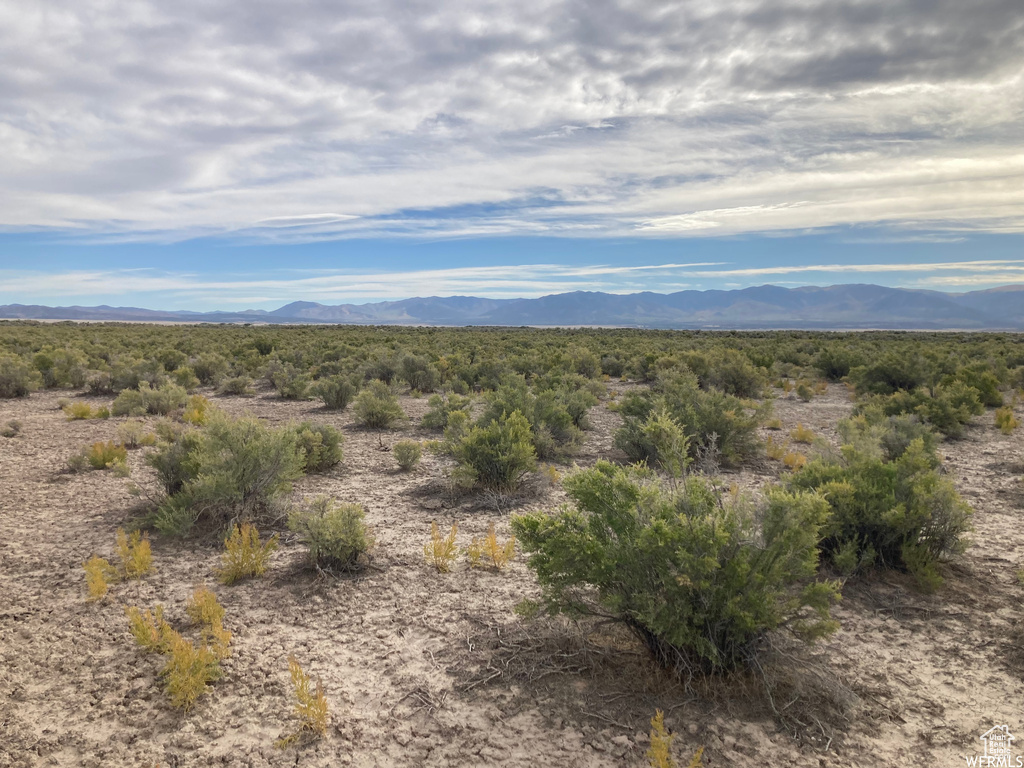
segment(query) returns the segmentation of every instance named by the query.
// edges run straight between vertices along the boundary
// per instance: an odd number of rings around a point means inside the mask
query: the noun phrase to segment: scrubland
[[[1023,338],[1009,334],[705,333],[594,330],[180,327],[5,323],[0,335],[0,766],[338,766],[952,765],[983,750],[978,736],[996,723],[1024,731],[1024,543]]]

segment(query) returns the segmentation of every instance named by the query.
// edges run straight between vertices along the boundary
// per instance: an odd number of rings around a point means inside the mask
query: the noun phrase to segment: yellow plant
[[[786,452],[786,446],[782,443],[777,443],[769,436],[766,441],[765,445],[766,453],[769,459],[776,460],[781,460],[784,456]]]
[[[542,468],[542,474],[551,485],[555,485],[559,483],[561,479],[561,476],[557,468],[554,465],[548,464]]]
[[[651,719],[650,746],[646,754],[649,764],[653,768],[675,768],[676,764],[672,758],[670,752],[671,745],[674,735],[669,733],[664,725],[664,714],[661,710],[657,710],[655,716]],[[704,748],[702,747],[695,752],[690,761],[687,768],[703,768],[702,759]]]
[[[126,463],[127,459],[127,451],[123,446],[115,444],[111,441],[97,441],[88,450],[87,455],[87,459],[90,465],[96,469],[105,469],[113,466],[118,463]]]
[[[780,419],[776,418],[769,421],[765,424],[765,428],[771,430],[782,430],[782,423]]]
[[[201,633],[201,638],[204,646],[208,648],[218,659],[224,659],[231,655],[230,644],[232,633],[224,628],[221,620],[218,619],[208,626],[204,627]]]
[[[211,648],[204,644],[197,646],[177,633],[172,632],[169,636],[168,658],[164,667],[160,674],[164,677],[166,689],[171,698],[172,705],[187,711],[191,708],[197,698],[206,691],[208,683],[218,679],[221,673],[218,658]]]
[[[163,653],[169,651],[172,638],[178,635],[163,618],[163,605],[157,605],[153,612],[147,610],[143,611],[134,606],[124,609],[129,620],[129,628],[138,645],[142,646],[146,651]]]
[[[200,586],[195,589],[193,594],[186,604],[186,612],[193,623],[202,627],[201,637],[203,644],[219,659],[225,658],[230,655],[230,642],[232,633],[223,627],[224,609],[218,602],[215,594],[208,587]]]
[[[820,380],[815,384],[814,388],[815,394],[821,395],[826,394],[828,389],[828,382],[824,380]]]
[[[210,626],[223,620],[226,611],[218,602],[215,594],[208,588],[204,586],[195,587],[193,594],[186,602],[186,613],[195,625]]]
[[[117,571],[107,560],[94,555],[83,565],[86,575],[86,582],[89,593],[89,602],[101,599],[108,592],[108,579],[117,581]]]
[[[815,436],[813,430],[806,428],[801,424],[798,424],[797,427],[790,432],[790,436],[794,442],[808,444],[812,443]]]
[[[999,408],[995,411],[995,423],[1002,433],[1007,435],[1011,434],[1021,423],[1015,418],[1012,407],[1007,406]]]
[[[431,539],[424,547],[424,553],[427,563],[435,567],[439,573],[448,573],[457,555],[456,539],[457,531],[457,525],[453,522],[449,535],[442,537],[436,522],[432,522]]]
[[[788,393],[794,389],[794,385],[792,381],[786,378],[783,382],[783,390]]]
[[[266,572],[271,553],[277,549],[279,538],[276,534],[265,542],[261,542],[258,530],[248,522],[240,526],[233,526],[231,533],[225,541],[225,551],[222,557],[222,565],[215,571],[222,583],[230,585],[244,578],[260,576]]]
[[[120,571],[125,579],[138,579],[152,570],[152,556],[148,534],[142,534],[138,531],[134,531],[129,537],[124,530],[119,528],[116,534],[116,550],[121,563]]]
[[[651,720],[650,745],[646,755],[652,768],[674,768],[675,764],[670,755],[671,744],[674,736],[668,732],[664,725],[664,713],[659,709]]]
[[[318,679],[315,691],[311,685],[311,679],[303,670],[294,656],[289,656],[290,675],[296,698],[295,712],[300,721],[299,730],[277,741],[277,747],[284,748],[299,740],[305,733],[315,738],[326,736],[329,716],[327,700],[321,683]]]
[[[805,455],[797,452],[789,451],[782,459],[785,466],[793,471],[797,471],[806,465],[807,459]]]
[[[495,527],[492,522],[489,527],[487,535],[482,541],[474,537],[466,551],[467,558],[471,567],[481,567],[485,565],[501,571],[515,555],[516,538],[512,535],[505,544],[499,544],[496,535]]]
[[[205,397],[201,395],[192,395],[189,399],[187,403],[182,416],[182,420],[186,423],[198,426],[206,424],[209,419],[211,406],[209,400]]]
[[[62,409],[66,416],[68,421],[73,420],[84,420],[93,418],[93,412],[91,407],[88,403],[80,402],[73,402],[63,407]]]

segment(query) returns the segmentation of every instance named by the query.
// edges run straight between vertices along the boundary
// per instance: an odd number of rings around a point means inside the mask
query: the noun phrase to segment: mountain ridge
[[[1024,330],[1024,285],[1006,285],[984,290],[956,293],[859,284],[787,288],[771,284],[732,290],[682,291],[671,293],[642,292],[630,294],[576,291],[533,298],[494,299],[470,296],[422,297],[362,304],[329,305],[310,301],[295,301],[273,310],[214,311],[152,310],[137,307],[85,306],[56,307],[16,304],[0,305],[0,319],[148,322],[178,322],[464,326],[599,326],[698,329],[799,329],[990,330]]]

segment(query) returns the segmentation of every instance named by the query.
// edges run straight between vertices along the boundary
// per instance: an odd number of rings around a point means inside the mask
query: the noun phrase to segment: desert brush
[[[450,571],[451,567],[457,556],[456,538],[457,532],[457,524],[453,523],[450,532],[446,537],[441,535],[437,523],[433,520],[431,531],[431,540],[424,545],[424,553],[427,563],[433,566],[439,573],[446,573]]]
[[[289,670],[296,699],[295,713],[300,722],[298,730],[278,740],[276,744],[279,748],[286,748],[306,735],[316,738],[320,738],[326,735],[329,717],[327,699],[321,683],[318,679],[315,690],[312,686],[310,676],[305,673],[294,656],[289,656]]]
[[[275,534],[265,542],[261,542],[258,529],[249,523],[244,523],[241,527],[233,525],[231,533],[225,540],[225,550],[222,556],[221,567],[216,570],[216,574],[222,583],[229,585],[246,578],[260,576],[265,573],[271,554],[278,548],[279,536]]]

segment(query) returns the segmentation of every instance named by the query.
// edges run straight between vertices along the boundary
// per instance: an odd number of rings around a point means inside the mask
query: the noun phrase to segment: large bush
[[[851,445],[844,448],[844,460],[835,462],[818,459],[793,474],[788,481],[793,490],[816,491],[829,501],[831,516],[822,531],[821,550],[843,571],[848,573],[873,563],[908,570],[928,586],[939,583],[937,567],[940,560],[963,550],[966,545],[965,535],[970,529],[971,509],[958,495],[951,480],[938,473],[936,456],[926,446],[925,438],[921,437],[913,440],[894,461],[888,461],[877,452],[866,452]]]
[[[469,430],[454,447],[454,455],[459,464],[457,477],[465,483],[504,492],[513,491],[518,487],[524,476],[536,467],[536,454],[532,444],[529,423],[521,413],[514,411],[483,426],[476,426]]]
[[[297,447],[295,430],[287,427],[272,429],[254,417],[248,416],[234,419],[215,411],[204,430],[187,429],[146,459],[155,468],[167,494],[156,512],[155,525],[165,533],[184,534],[197,522],[206,522],[224,528],[237,522],[258,522],[276,518],[279,513],[279,501],[291,489],[291,481],[301,476],[306,454]]]
[[[540,582],[544,606],[549,612],[606,616],[623,623],[644,642],[658,661],[679,672],[726,670],[743,662],[766,632],[787,625],[808,639],[826,634],[836,627],[829,617],[829,605],[837,595],[835,584],[816,582],[818,532],[828,516],[828,504],[818,495],[771,490],[763,508],[757,511],[741,500],[726,496],[701,477],[692,475],[668,489],[637,468],[622,468],[601,460],[593,469],[581,471],[567,478],[563,485],[573,505],[553,514],[538,512],[512,518],[512,527]]]

